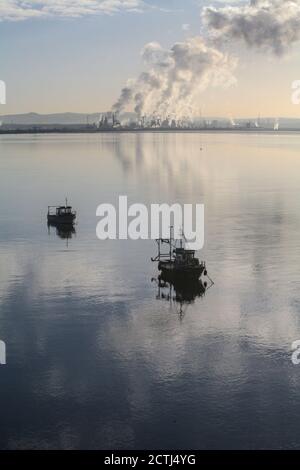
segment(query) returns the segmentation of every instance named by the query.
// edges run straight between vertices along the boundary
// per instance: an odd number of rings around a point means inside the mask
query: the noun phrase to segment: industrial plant
[[[100,114],[98,122],[92,124],[99,130],[125,129],[138,130],[146,129],[156,130],[202,130],[207,129],[228,130],[232,129],[255,130],[279,130],[279,119],[253,119],[247,120],[245,119],[235,120],[231,118],[216,118],[212,119],[187,117],[179,118],[169,115],[164,117],[158,116],[151,116],[133,117],[125,120],[119,117],[117,113],[111,112]]]
[[[147,115],[139,116],[134,113],[125,113],[121,114],[110,111],[108,112],[89,115],[74,115],[72,120],[68,113],[53,115],[40,115],[32,113],[25,115],[15,116],[3,116],[4,119],[0,122],[0,134],[31,133],[86,133],[109,132],[145,132],[149,131],[154,132],[205,131],[251,132],[274,131],[300,131],[300,121],[296,119],[260,118],[252,119],[234,119],[231,117],[225,117],[215,118],[183,116],[179,118],[174,115],[161,116],[157,115]]]

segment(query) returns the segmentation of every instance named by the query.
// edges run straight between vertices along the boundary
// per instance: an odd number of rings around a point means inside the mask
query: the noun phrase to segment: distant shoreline
[[[65,127],[61,128],[31,128],[17,129],[0,129],[0,135],[24,135],[49,134],[97,134],[116,133],[120,134],[125,133],[228,133],[233,134],[233,133],[256,134],[280,134],[289,133],[298,134],[300,133],[300,129],[290,128],[284,128],[275,130],[264,128],[196,128],[183,128],[185,129],[177,128],[172,129],[168,128],[139,128],[101,129],[85,128],[75,129]]]

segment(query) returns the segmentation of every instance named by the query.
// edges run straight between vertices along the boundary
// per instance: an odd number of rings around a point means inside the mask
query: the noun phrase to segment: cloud
[[[124,11],[135,12],[141,11],[145,7],[143,0],[26,0],[0,0],[0,21],[14,21],[25,20],[31,18],[38,18],[58,16],[63,17],[80,17],[88,15],[105,14],[109,15]]]
[[[209,30],[213,29],[215,37],[223,43],[226,40],[239,40],[244,42],[247,46],[261,50],[266,51],[278,56],[284,55],[295,42],[299,41],[300,37],[300,0],[252,0],[247,4],[242,4],[238,6],[227,6],[218,8],[214,7],[205,7],[201,15]]]
[[[184,24],[182,24],[182,30],[185,31],[189,31],[190,29],[190,24],[186,23]]]
[[[142,53],[146,68],[137,79],[128,81],[127,86],[123,88],[119,98],[112,109],[118,113],[133,104],[135,112],[140,116],[145,115],[158,115],[163,118],[171,114],[178,118],[188,115],[193,117],[199,110],[196,105],[198,95],[209,86],[228,86],[236,82],[232,73],[236,65],[236,59],[216,49],[207,45],[201,37],[194,37],[181,42],[177,42],[169,49],[163,49],[159,43],[151,42],[145,46]]]

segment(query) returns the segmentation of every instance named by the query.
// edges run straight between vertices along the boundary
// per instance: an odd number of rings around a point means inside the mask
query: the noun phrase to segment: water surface
[[[182,133],[176,134],[108,134],[97,135],[0,136],[0,338],[7,344],[7,366],[0,366],[0,449],[157,449],[300,448],[300,368],[291,363],[291,343],[300,338],[299,272],[300,268],[300,137],[293,135],[242,135]],[[215,283],[205,294],[182,306],[161,293],[152,278],[157,275],[156,266],[150,260],[157,250],[152,241],[99,241],[96,237],[96,207],[103,202],[117,203],[119,194],[128,195],[129,203],[205,203],[205,246],[199,257],[206,260],[209,272]],[[63,202],[66,195],[78,214],[76,230],[69,239],[46,226],[46,206]]]

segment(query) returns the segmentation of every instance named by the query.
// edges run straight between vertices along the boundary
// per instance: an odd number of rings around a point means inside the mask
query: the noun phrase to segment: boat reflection
[[[189,305],[194,303],[196,299],[204,296],[206,291],[211,287],[206,281],[202,282],[202,280],[184,281],[176,282],[164,274],[162,274],[156,278],[152,278],[152,282],[156,282],[158,290],[156,298],[159,300],[163,300],[169,302],[172,309],[176,311],[181,319],[183,318]]]
[[[53,228],[53,230],[59,238],[67,241],[67,245],[70,238],[71,240],[73,236],[76,235],[76,230],[74,225],[72,224],[63,224],[59,223],[59,224],[48,222],[47,224],[49,236],[51,232],[51,228]]]

